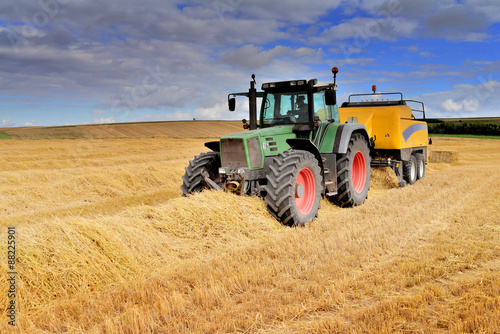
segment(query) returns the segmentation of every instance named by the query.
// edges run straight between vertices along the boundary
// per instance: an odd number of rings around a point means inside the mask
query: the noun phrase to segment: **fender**
[[[321,169],[321,173],[322,177],[324,177],[324,173],[323,160],[321,155],[317,147],[313,142],[308,139],[300,138],[292,138],[286,140],[287,144],[291,146],[292,149],[301,150],[307,151],[313,154],[317,160],[319,165]]]
[[[216,152],[220,152],[220,141],[213,141],[211,142],[206,142],[204,145],[212,151]]]
[[[368,143],[370,142],[366,128],[364,124],[356,123],[345,123],[347,124],[342,124],[338,127],[336,135],[333,149],[333,153],[342,154],[347,153],[347,150],[351,136],[353,132],[359,132],[364,136]]]

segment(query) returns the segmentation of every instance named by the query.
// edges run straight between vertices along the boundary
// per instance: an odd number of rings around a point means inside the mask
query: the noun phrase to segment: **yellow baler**
[[[425,173],[425,165],[427,161],[427,147],[429,143],[427,123],[414,118],[413,111],[423,112],[425,120],[425,112],[423,103],[411,100],[403,100],[402,93],[400,100],[392,101],[383,101],[380,96],[388,93],[377,94],[354,94],[349,97],[349,101],[342,104],[339,113],[341,123],[360,123],[365,125],[371,144],[372,166],[385,166],[393,168],[402,186],[408,183],[412,184],[418,179],[423,177]],[[351,96],[366,96],[372,96],[372,101],[351,102]],[[412,110],[405,102],[422,103],[422,110]]]

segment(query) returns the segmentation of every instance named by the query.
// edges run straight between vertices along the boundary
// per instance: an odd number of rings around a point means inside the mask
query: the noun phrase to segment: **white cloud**
[[[95,115],[100,114],[104,114],[108,111],[102,110],[92,110],[92,114]]]
[[[340,60],[337,61],[338,66],[342,66],[347,64],[352,65],[356,65],[365,66],[373,63],[377,60],[374,58],[369,58],[360,57],[356,58],[348,58]]]
[[[467,7],[474,9],[474,10],[483,14],[492,22],[500,22],[500,8],[497,0],[466,0],[465,3]]]
[[[477,112],[479,109],[480,105],[479,101],[475,99],[465,100],[465,99],[461,101],[457,102],[456,102],[451,99],[448,99],[442,103],[441,106],[444,110],[448,111],[457,112],[461,111],[470,112]]]
[[[482,32],[468,32],[459,37],[461,38],[459,39],[469,42],[481,42],[493,36],[489,34]]]
[[[356,17],[346,20],[323,31],[319,38],[311,38],[314,42],[327,44],[335,41],[352,40],[353,48],[363,48],[369,45],[372,40],[394,41],[401,37],[411,37],[415,32],[419,25],[417,20],[400,17],[377,18],[377,17]]]
[[[187,112],[179,111],[174,112],[176,113],[166,113],[162,114],[158,113],[149,114],[141,118],[139,121],[143,122],[146,121],[165,121],[186,120],[190,120],[193,118],[191,113]]]
[[[330,11],[337,9],[341,3],[341,0],[317,1],[312,2],[292,0],[273,0],[275,1],[262,0],[244,1],[239,0],[235,1],[224,1],[225,4],[238,3],[241,5],[236,5],[236,11],[245,18],[250,18],[264,20],[274,20],[283,21],[292,24],[315,24],[320,18]]]
[[[186,112],[178,111],[176,111],[173,115],[173,119],[178,120],[188,120],[194,118],[191,116],[193,115]],[[168,115],[168,117],[172,118],[172,115]]]
[[[227,104],[218,103],[212,107],[204,108],[199,108],[194,111],[192,115],[194,118],[202,120],[218,120],[227,118]]]
[[[0,120],[0,127],[11,127],[15,126],[15,123],[9,119],[3,119],[5,120]]]
[[[452,99],[448,99],[442,103],[441,106],[441,107],[447,111],[452,111],[456,112],[462,110],[463,106],[463,103],[457,103],[452,100]]]
[[[470,100],[463,100],[463,107],[464,111],[469,112],[475,112],[479,111],[480,104],[478,100],[472,99]]]
[[[32,120],[28,122],[26,122],[22,125],[27,126],[35,126],[37,122],[38,121]]]
[[[293,50],[293,55],[297,57],[306,56],[312,56],[316,54],[317,50],[317,49],[310,48],[306,47],[301,47],[294,51]]]
[[[97,118],[93,120],[94,125],[95,124],[110,123],[116,123],[119,119],[115,117],[109,117],[107,118]]]
[[[453,86],[451,89],[423,95],[414,99],[424,101],[428,111],[427,116],[431,118],[434,117],[448,117],[452,118],[461,117],[489,117],[498,116],[498,105],[500,105],[500,82],[493,80],[487,80],[479,79],[475,84],[461,84]]]

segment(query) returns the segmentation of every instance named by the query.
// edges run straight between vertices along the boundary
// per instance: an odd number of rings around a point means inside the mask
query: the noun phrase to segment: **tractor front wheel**
[[[273,163],[269,166],[270,172],[266,176],[267,180],[265,201],[268,203],[268,211],[284,224],[291,226],[301,226],[315,218],[319,209],[322,190],[322,183],[321,170],[317,160],[313,154],[307,151],[295,150],[291,150],[280,154],[273,159]]]
[[[208,186],[203,179],[201,175],[203,172],[207,171],[211,180],[216,180],[218,176],[218,170],[221,165],[220,160],[220,156],[218,152],[209,152],[207,153],[202,153],[189,162],[189,166],[185,168],[185,173],[183,177],[183,183],[181,187],[184,196],[195,192],[199,192],[204,189],[208,189]]]
[[[367,197],[371,178],[370,176],[371,170],[371,158],[369,153],[368,142],[360,133],[354,133],[350,139],[348,148],[346,154],[341,154],[337,155],[337,195],[328,198],[333,203],[342,207],[348,207],[357,206],[363,203]]]

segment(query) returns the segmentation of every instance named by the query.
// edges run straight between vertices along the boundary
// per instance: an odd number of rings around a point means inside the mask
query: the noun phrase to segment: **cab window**
[[[306,92],[294,92],[292,93],[268,93],[263,97],[261,112],[263,125],[273,125],[288,124],[303,123],[308,121],[308,101]]]

